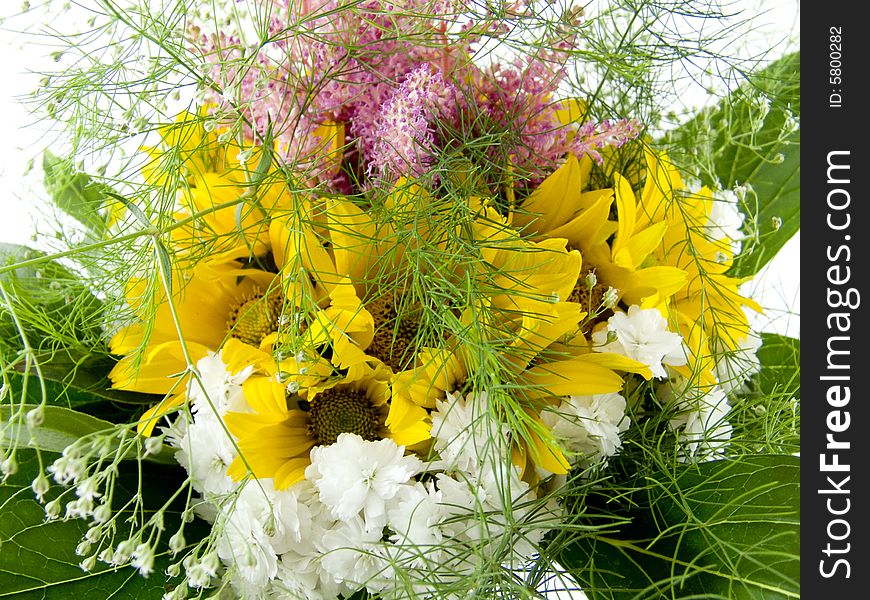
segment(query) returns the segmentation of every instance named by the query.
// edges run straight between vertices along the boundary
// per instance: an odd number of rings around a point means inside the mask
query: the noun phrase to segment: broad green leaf
[[[24,447],[28,446],[51,452],[60,452],[80,438],[96,434],[112,432],[116,428],[115,424],[78,411],[56,406],[42,406],[43,422],[32,429],[27,428],[22,417],[37,406],[28,404],[20,405],[2,404],[0,408],[0,424],[4,425],[0,439],[0,445],[7,447]],[[146,457],[148,461],[175,464],[171,451],[167,448],[164,452]],[[127,452],[126,459],[137,459],[135,452]]]
[[[0,349],[4,346],[17,350],[21,347],[21,334],[27,335],[30,346],[36,350],[45,345],[55,345],[55,341],[68,342],[70,346],[90,339],[92,344],[102,337],[100,315],[102,304],[82,283],[81,278],[56,261],[45,259],[45,253],[20,245],[0,243],[0,270],[9,269],[0,273],[0,280],[9,302],[0,294]],[[38,264],[16,267],[20,262],[42,260]]]
[[[102,238],[107,228],[107,218],[101,210],[105,208],[112,191],[108,186],[94,181],[91,176],[77,171],[69,160],[57,157],[47,150],[43,157],[44,185],[57,207],[84,225],[95,238]]]
[[[113,389],[107,375],[114,363],[113,359],[96,357],[87,359],[77,363],[62,357],[52,356],[40,360],[40,368],[31,367],[26,378],[24,372],[26,364],[24,360],[20,360],[5,372],[13,397],[32,403],[39,404],[45,400],[48,404],[83,410],[101,403],[111,402],[141,406],[149,406],[161,401],[162,395],[145,394]]]
[[[3,429],[2,445],[6,447],[13,447],[29,445],[49,452],[60,452],[69,445],[82,437],[92,434],[111,431],[115,426],[114,424],[73,410],[54,406],[43,406],[44,420],[42,424],[30,431],[20,419],[21,426],[8,426]],[[24,406],[4,404],[0,407],[0,423],[9,424],[17,414],[25,414],[37,406],[26,404]]]
[[[705,184],[717,184],[726,189],[748,184],[754,192],[746,196],[744,210],[748,215],[745,233],[757,236],[758,242],[745,241],[742,255],[736,259],[729,274],[738,277],[753,275],[769,262],[800,227],[800,129],[796,128],[788,134],[787,126],[800,118],[800,52],[784,57],[753,76],[749,81],[713,109],[705,111],[670,135],[668,139],[680,151],[697,153],[707,172],[701,174]],[[769,102],[769,111],[764,114]]]
[[[19,450],[17,457],[20,465],[19,472],[0,488],[0,598],[19,600],[66,600],[70,598],[111,598],[115,600],[157,600],[178,581],[168,583],[165,573],[168,562],[164,549],[159,547],[153,573],[146,579],[130,567],[111,567],[99,562],[94,572],[85,572],[78,566],[83,557],[77,556],[75,550],[87,529],[87,522],[80,520],[45,522],[43,506],[37,503],[29,486],[38,473],[38,464],[33,450]],[[180,469],[143,465],[143,499],[147,511],[162,505],[181,482]],[[138,473],[134,464],[120,475],[113,504],[119,507],[138,492]],[[178,510],[167,513],[167,531],[173,532],[178,522]],[[188,526],[184,531],[190,541],[204,528]],[[58,487],[49,492],[49,498],[57,497]],[[44,455],[43,459],[50,463],[56,456]]]
[[[680,599],[775,600],[799,597],[799,458],[781,455],[753,455],[679,467],[676,473],[656,473],[638,482],[640,489],[630,497],[619,498],[589,496],[585,510],[590,514],[603,507],[630,520],[630,525],[598,532],[577,534],[562,548],[558,558],[591,599]],[[585,523],[581,514],[576,525],[597,525],[597,521]],[[620,501],[625,509],[615,510],[616,501]]]

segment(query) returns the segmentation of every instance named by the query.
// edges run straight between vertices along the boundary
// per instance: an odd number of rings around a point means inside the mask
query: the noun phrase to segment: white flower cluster
[[[611,352],[625,356],[648,366],[654,377],[663,378],[668,376],[665,366],[681,366],[686,364],[686,353],[681,335],[667,330],[667,321],[657,309],[642,309],[636,305],[631,305],[626,313],[618,312],[608,319],[606,327],[592,333],[592,339],[596,345],[595,349],[600,352]]]
[[[555,410],[545,412],[542,417],[543,424],[548,427],[567,455],[568,460],[574,465],[585,466],[602,463],[618,452],[622,445],[621,434],[629,428],[630,420],[626,413],[626,399],[618,393],[610,393],[585,396],[569,396]]]
[[[706,390],[698,388],[682,376],[675,375],[659,387],[659,394],[663,401],[673,403],[676,411],[676,416],[671,419],[669,424],[672,430],[677,432],[679,444],[678,458],[685,462],[698,462],[717,459],[722,457],[731,437],[732,427],[726,418],[731,408],[724,390],[719,385]]]
[[[237,455],[234,440],[221,419],[228,411],[241,412],[250,411],[241,387],[252,371],[248,368],[237,374],[229,373],[219,354],[210,353],[197,363],[198,377],[189,383],[187,393],[190,404],[190,416],[182,414],[167,432],[168,441],[176,450],[175,458],[188,472],[195,489],[206,498],[223,495],[233,490],[236,484],[226,475],[227,468]]]
[[[718,385],[700,389],[672,369],[686,364],[687,351],[679,334],[667,331],[667,320],[655,309],[644,309],[632,304],[626,313],[618,312],[611,317],[605,326],[591,334],[597,351],[617,353],[647,365],[656,379],[668,378],[658,387],[662,397],[673,404],[677,414],[670,422],[671,429],[677,432],[680,445],[679,455],[682,460],[703,461],[721,457],[730,439],[732,428],[727,419],[730,408],[727,396],[742,392],[747,379],[761,369],[757,354],[762,338],[751,332],[733,352],[720,343],[715,343],[713,348],[714,372]],[[628,418],[624,418],[625,400],[616,393],[603,396],[573,397],[564,402],[558,409],[545,415],[545,423],[568,450],[586,457],[586,463],[606,459],[617,451],[621,443],[619,435],[628,428]]]
[[[423,597],[444,598],[443,587],[479,569],[492,569],[485,561],[499,548],[511,547],[517,561],[527,561],[548,529],[558,524],[558,512],[552,505],[542,510],[528,484],[520,479],[518,470],[510,465],[505,432],[487,416],[486,395],[448,395],[433,414],[433,444],[439,457],[426,463],[389,439],[369,441],[350,433],[341,434],[333,445],[314,447],[304,480],[285,490],[276,490],[270,479],[234,482],[224,472],[236,455],[232,439],[219,420],[227,410],[247,410],[241,386],[247,374],[229,377],[219,355],[211,355],[197,365],[202,386],[189,388],[191,415],[182,414],[169,431],[178,461],[187,468],[196,489],[203,495],[204,502],[197,512],[212,523],[223,572],[204,567],[204,560],[185,563],[188,585],[199,588],[214,584],[216,575],[228,578],[239,597],[333,599],[363,588],[387,598]]]

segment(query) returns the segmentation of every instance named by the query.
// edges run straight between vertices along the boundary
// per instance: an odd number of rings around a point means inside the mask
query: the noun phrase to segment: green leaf
[[[19,405],[2,404],[0,408],[0,423],[4,423],[0,445],[7,448],[31,447],[50,452],[60,452],[80,438],[96,434],[113,432],[116,428],[115,424],[75,410],[54,406],[42,406],[43,422],[38,426],[28,429],[21,417],[38,406],[29,404]],[[167,464],[176,464],[169,448],[157,455],[149,455],[146,460]],[[125,459],[137,459],[133,446]],[[119,444],[116,436],[113,448]]]
[[[56,261],[47,259],[45,253],[21,245],[0,243],[0,268],[5,267],[10,269],[0,274],[0,283],[11,301],[9,306],[0,295],[0,346],[8,346],[16,350],[21,347],[20,338],[21,333],[28,335],[31,347],[37,349],[53,340],[66,340],[73,343],[89,340],[98,341],[102,335],[100,314],[103,304],[82,283],[81,278]],[[21,319],[24,331],[20,332],[13,313],[27,315],[27,319]],[[26,261],[40,261],[27,266],[14,266]]]
[[[29,372],[25,378],[25,362],[21,359],[5,373],[10,390],[15,398],[22,398],[29,403],[40,404],[44,401],[51,405],[60,406],[82,410],[107,402],[126,404],[137,406],[150,406],[160,401],[163,397],[159,395],[130,392],[112,388],[107,374],[115,363],[114,359],[96,357],[85,359],[78,364],[64,357],[53,356],[40,361],[40,368],[31,367]]]
[[[106,201],[112,191],[108,186],[94,181],[92,177],[84,173],[77,172],[70,160],[57,157],[47,150],[43,157],[44,184],[57,207],[81,223],[95,238],[103,238],[107,228],[107,217],[99,211],[106,205]]]
[[[758,241],[744,241],[742,254],[736,259],[729,275],[740,277],[755,275],[800,228],[800,129],[785,134],[784,124],[800,117],[800,52],[786,56],[754,75],[748,82],[710,111],[705,111],[670,135],[669,139],[685,152],[697,152],[707,172],[702,174],[703,183],[729,189],[737,185],[750,184],[755,194],[748,194],[743,209],[748,215],[744,232]],[[752,125],[761,121],[764,106],[769,100],[770,108],[759,128]]]
[[[42,424],[29,431],[21,421],[21,426],[10,426],[3,429],[1,440],[4,447],[16,447],[28,445],[50,452],[62,452],[66,447],[82,437],[92,434],[111,431],[116,427],[113,423],[96,418],[89,415],[65,408],[53,406],[43,406],[44,420]],[[0,407],[0,422],[10,423],[19,411],[24,415],[37,405],[11,405],[5,404]]]
[[[778,396],[782,395],[800,397],[800,340],[779,335],[762,333],[762,345],[757,355],[762,367],[756,379],[760,393],[765,396]]]
[[[563,546],[558,558],[591,599],[628,599],[693,598],[739,600],[774,600],[800,597],[799,552],[799,459],[793,456],[773,455],[753,455],[679,467],[676,473],[658,472],[639,482],[642,487],[631,497],[632,507],[614,510],[614,498],[607,494],[588,497],[585,513],[592,514],[603,506],[609,512],[631,520],[628,526],[601,532],[577,534]],[[585,522],[582,514],[575,525],[600,525],[599,521]],[[553,544],[566,543],[557,537]],[[629,500],[622,498],[625,507]]]
[[[29,486],[40,470],[33,450],[19,450],[19,472],[7,483],[0,486],[0,598],[20,600],[65,600],[71,598],[111,598],[115,600],[157,600],[177,582],[169,584],[165,575],[168,560],[163,549],[159,547],[153,573],[146,579],[129,567],[111,567],[98,562],[94,572],[87,573],[78,566],[82,559],[74,551],[87,529],[87,522],[79,520],[45,522],[43,508],[35,499]],[[162,505],[180,484],[178,469],[143,465],[144,502],[151,510]],[[119,506],[138,492],[138,474],[135,467],[122,472],[112,505]],[[167,513],[167,532],[178,522],[178,511]],[[184,534],[190,539],[203,530],[187,526]],[[44,456],[44,460],[53,460],[53,456]],[[48,498],[57,496],[55,489]],[[147,485],[157,481],[160,485]]]

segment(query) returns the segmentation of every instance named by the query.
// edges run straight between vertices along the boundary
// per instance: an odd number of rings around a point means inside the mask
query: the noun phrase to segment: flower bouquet
[[[104,52],[71,42],[72,67],[48,75],[35,97],[48,116],[67,127],[72,147],[64,158],[45,153],[43,173],[63,226],[38,249],[5,246],[1,280],[3,338],[1,588],[29,597],[402,598],[541,597],[558,588],[595,598],[797,597],[796,447],[799,428],[796,340],[757,332],[752,316],[765,312],[751,291],[752,278],[798,228],[799,54],[790,54],[751,73],[719,103],[689,115],[662,116],[657,75],[688,42],[666,44],[657,25],[680,6],[613,6],[589,17],[571,3],[305,0],[134,3],[97,1],[87,23]]]

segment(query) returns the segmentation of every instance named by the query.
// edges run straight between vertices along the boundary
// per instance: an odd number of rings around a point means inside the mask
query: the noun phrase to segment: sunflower
[[[709,225],[715,200],[711,191],[705,187],[691,194],[687,191],[675,169],[666,157],[647,152],[647,180],[655,180],[662,193],[643,199],[642,211],[667,227],[661,243],[654,253],[657,262],[681,269],[687,274],[687,281],[673,296],[670,317],[673,330],[679,332],[688,343],[692,359],[684,376],[694,373],[702,375],[702,381],[713,384],[711,342],[717,342],[732,350],[738,350],[742,341],[746,340],[750,332],[747,309],[761,313],[764,309],[753,300],[740,294],[738,286],[751,278],[734,278],[727,274],[732,265],[734,257],[730,238],[711,235]]]
[[[565,238],[569,248],[578,249],[583,257],[585,268],[576,282],[571,299],[581,301],[587,309],[596,310],[606,287],[614,287],[624,302],[645,308],[658,307],[685,284],[688,275],[676,265],[655,263],[653,253],[661,245],[667,226],[639,208],[638,204],[646,206],[658,203],[665,197],[661,187],[653,177],[648,178],[639,202],[629,181],[616,172],[613,176],[614,188],[588,190],[592,161],[587,155],[578,160],[573,154],[567,157],[564,164],[548,177],[526,198],[512,215],[512,224],[532,234],[532,239]],[[588,291],[586,275],[595,271],[597,283]],[[617,222],[610,221],[611,207],[615,201]],[[590,294],[596,302],[590,302]]]
[[[126,298],[138,321],[123,328],[110,339],[110,352],[123,356],[109,373],[113,388],[154,394],[167,394],[177,390],[178,381],[174,376],[187,370],[189,360],[194,363],[209,352],[217,351],[228,336],[237,336],[249,343],[258,344],[277,328],[280,312],[276,295],[275,274],[248,268],[234,258],[226,256],[211,260],[203,260],[189,270],[173,273],[172,294],[168,299],[162,286],[152,286],[147,279],[133,279],[127,287]]]
[[[270,226],[270,247],[275,248],[278,274],[249,267],[232,256],[245,253],[242,249],[199,262],[189,269],[175,272],[170,300],[161,288],[153,289],[143,280],[135,280],[128,286],[127,301],[134,309],[139,321],[122,329],[109,341],[112,353],[123,355],[109,375],[114,388],[172,396],[145,413],[140,421],[140,431],[149,434],[157,420],[168,411],[184,403],[184,386],[178,377],[209,352],[223,351],[222,359],[239,370],[252,364],[273,376],[296,376],[300,385],[315,387],[333,372],[333,368],[319,356],[327,341],[345,357],[345,362],[334,361],[338,369],[359,369],[367,357],[357,359],[344,346],[355,347],[351,335],[370,340],[372,328],[347,278],[328,277],[328,288],[318,278],[298,277],[298,270],[308,264],[308,247],[291,249],[288,243],[289,229],[286,222],[273,222]],[[343,319],[343,315],[356,315],[354,320]]]
[[[236,141],[220,142],[215,131],[205,130],[205,116],[197,116],[184,112],[174,122],[159,129],[163,143],[160,147],[142,148],[150,157],[142,169],[146,182],[155,187],[176,195],[179,208],[175,217],[184,224],[173,229],[172,240],[177,254],[195,253],[207,246],[212,257],[220,253],[246,248],[249,256],[262,256],[268,252],[269,218],[273,211],[292,208],[294,202],[282,175],[271,159],[271,151],[253,145],[245,151]]]
[[[393,402],[400,400],[403,406],[418,406],[430,409],[450,394],[466,392],[475,385],[476,373],[484,360],[491,365],[492,356],[497,358],[500,393],[510,396],[502,403],[508,408],[503,417],[511,423],[513,432],[513,460],[523,471],[525,477],[534,478],[534,469],[528,468],[532,463],[552,473],[565,474],[570,467],[558,444],[541,420],[541,413],[567,396],[600,394],[620,391],[624,379],[617,371],[637,373],[648,379],[652,376],[648,366],[616,354],[595,352],[577,332],[585,314],[579,304],[572,302],[556,302],[543,313],[538,305],[525,305],[522,315],[495,325],[495,321],[504,318],[504,314],[485,306],[475,312],[467,311],[463,320],[468,327],[463,336],[451,339],[443,348],[427,348],[419,353],[419,366],[396,376],[394,382]],[[483,331],[484,338],[478,345],[472,342],[474,331]],[[557,341],[567,336],[572,338],[571,348],[561,346]],[[500,343],[501,351],[492,352]],[[486,335],[499,339],[485,340]]]
[[[242,387],[246,399],[253,412],[227,414],[224,418],[229,430],[238,440],[239,454],[226,473],[237,481],[251,473],[255,478],[273,478],[276,489],[285,489],[303,478],[311,449],[317,446],[333,444],[341,433],[352,433],[370,441],[387,438],[394,440],[399,446],[412,447],[423,445],[429,438],[429,416],[422,408],[412,412],[396,410],[391,402],[391,389],[382,369],[367,366],[354,378],[344,377],[319,388],[298,389],[298,393],[288,393],[287,385],[270,376],[256,374],[245,381]]]
[[[550,304],[556,299],[568,296],[578,276],[582,262],[579,252],[567,250],[565,240],[528,241],[523,239],[495,210],[476,199],[469,200],[478,211],[464,232],[477,254],[453,262],[449,260],[459,251],[450,249],[446,240],[460,228],[437,213],[422,223],[415,223],[413,236],[403,232],[400,218],[380,225],[371,216],[344,198],[329,200],[327,212],[328,244],[321,243],[313,230],[299,231],[286,230],[288,247],[304,248],[300,262],[330,301],[314,327],[331,332],[334,361],[341,368],[351,368],[373,358],[385,365],[394,373],[401,373],[416,363],[415,352],[420,345],[423,306],[406,291],[402,282],[409,272],[421,273],[417,256],[422,245],[445,258],[445,267],[436,275],[439,282],[459,286],[470,277],[487,294],[492,305],[503,311],[514,313]],[[419,185],[399,183],[387,200],[387,208],[403,215],[410,203],[425,203],[431,198]]]

